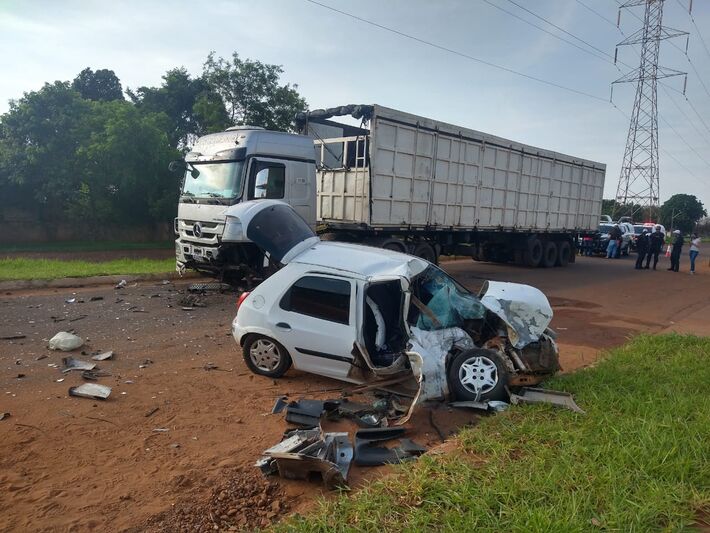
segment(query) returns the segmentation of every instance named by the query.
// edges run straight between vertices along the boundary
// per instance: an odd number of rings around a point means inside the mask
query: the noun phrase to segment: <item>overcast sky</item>
[[[489,5],[493,3],[600,56],[602,51],[611,55],[623,36],[616,27],[584,7],[582,2],[613,22],[617,21],[617,0],[513,0],[597,48],[598,52],[504,0],[362,0],[354,1],[322,0],[318,1],[442,46],[601,98],[597,100],[508,73],[377,28],[303,0],[213,0],[209,2],[182,1],[0,0],[0,113],[8,110],[8,101],[53,80],[70,80],[85,67],[114,69],[125,88],[159,84],[162,73],[180,65],[197,75],[210,49],[225,57],[236,50],[241,56],[284,66],[284,81],[296,83],[312,109],[352,103],[376,103],[607,164],[605,198],[615,195],[628,129],[628,120],[609,103],[610,83],[622,75],[607,56],[605,61],[559,40]],[[666,0],[663,24],[690,32],[689,61],[666,40],[661,51],[661,65],[688,72],[687,100],[677,91],[683,88],[682,77],[663,81],[671,88],[658,87],[661,200],[675,193],[695,193],[710,209],[710,57],[684,7],[689,0]],[[706,44],[710,46],[710,0],[695,0],[693,16]],[[635,85],[616,85],[613,101],[627,117],[631,114]],[[627,36],[639,27],[640,21],[624,9],[620,26]],[[619,49],[619,60],[637,67],[639,54],[628,46]],[[678,48],[685,49],[685,37],[673,39]],[[643,7],[633,10],[642,16]]]

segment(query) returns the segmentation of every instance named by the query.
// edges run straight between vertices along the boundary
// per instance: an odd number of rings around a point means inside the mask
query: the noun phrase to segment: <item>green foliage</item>
[[[640,204],[622,204],[613,199],[602,199],[602,215],[607,215],[611,216],[613,220],[617,220],[621,217],[626,216],[630,216],[636,222],[640,222],[655,221],[654,213],[650,209],[642,207]]]
[[[104,262],[72,261],[37,259],[14,258],[12,259],[0,259],[0,281],[38,279],[54,279],[70,277],[84,277],[104,275],[128,275],[166,273],[174,272],[175,266],[174,258],[157,260],[149,259],[123,259]]]
[[[104,101],[123,100],[123,90],[119,79],[112,70],[102,69],[95,71],[88,67],[82,70],[72,83],[72,88],[81,94],[82,98],[98,101]]]
[[[296,85],[279,85],[279,79],[283,71],[282,67],[240,58],[236,51],[232,56],[231,61],[221,57],[217,58],[212,51],[204,64],[203,79],[221,98],[224,103],[230,123],[234,125],[253,125],[280,131],[291,131],[296,113],[305,111],[307,107],[305,100],[298,94]]]
[[[685,531],[710,511],[710,442],[706,436],[710,421],[710,405],[705,395],[710,376],[710,339],[690,336],[642,336],[614,352],[595,367],[557,378],[548,386],[572,392],[587,414],[580,415],[546,406],[520,406],[484,419],[477,427],[463,430],[450,453],[424,457],[416,463],[399,466],[393,476],[374,482],[357,493],[324,502],[315,513],[293,519],[280,527],[287,531],[581,531]]]
[[[662,224],[668,229],[679,229],[685,233],[690,233],[698,220],[708,215],[702,203],[698,200],[696,196],[687,194],[676,194],[669,198],[661,207],[660,216]]]

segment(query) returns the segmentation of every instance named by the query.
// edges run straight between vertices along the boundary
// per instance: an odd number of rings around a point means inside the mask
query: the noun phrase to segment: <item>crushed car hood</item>
[[[551,322],[553,315],[552,309],[545,295],[538,289],[527,285],[502,282],[486,281],[479,294],[480,301],[488,310],[494,313],[504,321],[508,328],[508,336],[514,347],[519,349],[538,340]]]

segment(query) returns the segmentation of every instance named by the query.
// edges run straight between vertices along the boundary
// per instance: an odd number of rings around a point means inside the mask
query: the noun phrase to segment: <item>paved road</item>
[[[180,302],[184,285],[145,283],[117,291],[107,287],[29,291],[0,295],[0,336],[21,333],[27,338],[12,341],[0,340],[0,410],[13,416],[0,422],[0,530],[120,530],[143,525],[151,516],[186,498],[200,500],[229,467],[249,469],[262,450],[279,440],[286,426],[281,416],[267,416],[275,398],[284,393],[322,397],[338,392],[318,392],[340,384],[293,371],[277,382],[249,374],[228,332],[236,298],[233,294],[211,294],[205,299],[206,307],[183,312]],[[628,337],[642,331],[658,332],[673,329],[709,334],[710,271],[705,260],[698,276],[667,272],[665,259],[656,271],[634,271],[633,258],[616,260],[584,258],[568,269],[530,270],[512,266],[475,263],[469,260],[446,263],[444,267],[465,285],[476,290],[485,279],[530,283],[548,294],[555,310],[553,326],[558,330],[564,368],[568,370],[593,362],[604,349],[623,343]],[[46,350],[47,340],[58,331],[70,328],[88,340],[84,350],[116,350],[116,359],[99,365],[114,374],[100,381],[113,387],[111,400],[104,402],[68,397],[67,387],[81,383],[80,376],[60,374],[62,354]],[[320,491],[314,483],[282,483],[290,509],[305,509]],[[415,419],[416,439],[431,445],[439,440],[428,420]],[[444,411],[437,414],[439,427],[475,422],[475,417]],[[356,472],[355,481],[383,473],[382,468]],[[84,303],[65,303],[68,298],[84,299]],[[207,363],[218,366],[218,370],[204,370]]]

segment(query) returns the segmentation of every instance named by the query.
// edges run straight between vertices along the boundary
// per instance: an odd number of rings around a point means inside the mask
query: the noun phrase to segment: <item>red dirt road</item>
[[[108,287],[20,292],[0,295],[0,337],[20,333],[27,338],[0,341],[0,412],[12,413],[0,423],[0,531],[66,531],[174,530],[181,521],[177,508],[198,514],[215,487],[224,487],[225,499],[233,496],[225,483],[231,479],[252,479],[257,491],[232,507],[231,524],[249,528],[267,524],[295,510],[305,510],[322,491],[315,483],[276,481],[270,490],[251,466],[265,448],[279,441],[287,426],[281,415],[268,415],[276,397],[287,393],[294,397],[337,397],[342,384],[293,371],[278,382],[249,374],[228,331],[234,312],[234,295],[209,294],[205,299],[206,307],[184,312],[178,302],[183,285],[163,285],[146,282],[118,291]],[[460,261],[444,264],[446,269],[466,286],[476,289],[486,279],[528,283],[542,289],[553,303],[563,365],[567,371],[592,363],[604,349],[619,345],[638,332],[684,331],[710,335],[710,272],[704,259],[698,275],[666,272],[667,261],[660,262],[658,271],[634,271],[632,259],[611,260],[584,258],[568,269],[530,270],[516,267]],[[99,381],[114,388],[110,400],[103,402],[67,396],[68,387],[82,383],[79,375],[60,373],[61,358],[67,354],[47,350],[47,338],[70,327],[87,340],[84,351],[115,350],[116,358],[98,365],[114,374]],[[442,408],[431,416],[423,410],[410,424],[414,440],[432,447],[441,441],[431,422],[445,435],[459,425],[476,422],[476,415]],[[388,471],[385,467],[355,470],[352,477],[354,486]],[[252,506],[260,511],[252,516],[239,516]],[[84,299],[84,303],[64,303],[69,297]],[[204,370],[207,362],[219,367],[215,370]]]

